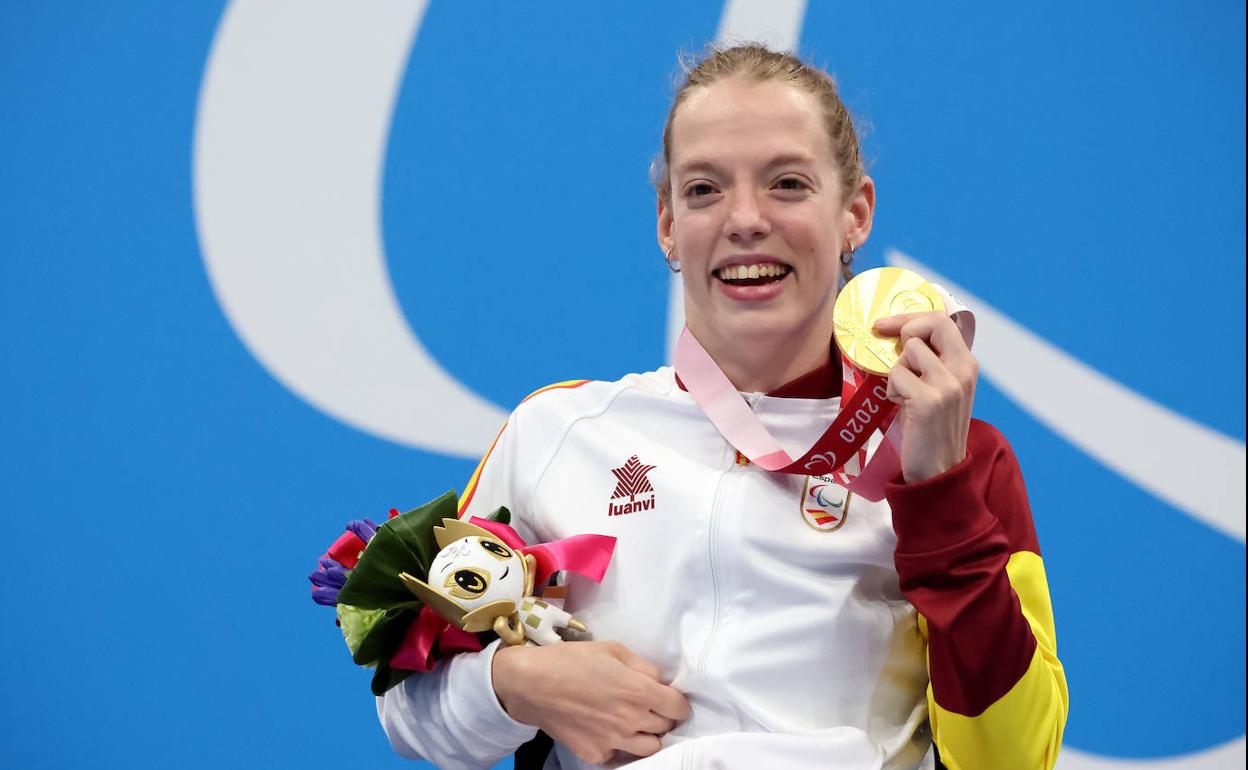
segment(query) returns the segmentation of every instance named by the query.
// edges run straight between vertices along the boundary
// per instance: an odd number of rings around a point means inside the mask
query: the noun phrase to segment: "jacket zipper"
[[[729,480],[730,468],[721,474],[714,497],[708,523],[708,556],[712,582],[712,616],[711,627],[697,662],[695,670],[699,676],[704,675],[708,657],[720,624],[721,584],[718,552],[719,516],[725,489]]]
[[[712,580],[712,624],[695,668],[696,673],[700,676],[704,675],[708,658],[720,624],[721,608],[721,583],[718,552],[719,516],[726,487],[731,480],[732,471],[742,467],[736,463],[734,458],[733,464],[720,475],[708,522],[708,552],[709,564]],[[745,396],[747,402],[752,410],[762,394],[752,393]]]

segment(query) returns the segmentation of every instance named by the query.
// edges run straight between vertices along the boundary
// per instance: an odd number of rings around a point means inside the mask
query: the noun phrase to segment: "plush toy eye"
[[[513,555],[511,551],[502,545],[492,540],[481,539],[480,542],[481,547],[493,556],[501,560],[509,559]]]
[[[448,588],[453,596],[464,599],[475,599],[482,595],[487,589],[489,585],[489,578],[487,574],[477,568],[461,568],[456,570],[447,577],[444,583],[444,587]]]

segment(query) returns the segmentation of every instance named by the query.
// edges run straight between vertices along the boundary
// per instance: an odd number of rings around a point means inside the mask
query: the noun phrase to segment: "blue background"
[[[309,602],[305,575],[346,519],[414,505],[465,481],[473,463],[402,447],[347,427],[293,396],[253,360],[222,315],[204,271],[191,208],[191,149],[199,88],[223,3],[103,2],[4,4],[0,13],[0,390],[0,488],[6,605],[0,642],[0,765],[17,768],[398,766],[376,724],[365,673],[350,665],[330,612]],[[948,275],[1048,340],[1146,396],[1242,442],[1244,438],[1245,5],[1232,2],[1059,3],[811,4],[802,29],[802,50],[837,74],[850,107],[867,120],[866,147],[881,196],[867,266],[895,247]],[[647,165],[658,144],[677,49],[695,49],[715,34],[720,4],[630,3],[611,15],[591,4],[528,8],[433,1],[419,30],[393,121],[384,185],[384,234],[393,281],[409,321],[436,357],[461,381],[505,409],[547,381],[609,377],[662,364],[667,280],[655,243]],[[1073,695],[1066,745],[1115,757],[1158,757],[1210,747],[1245,732],[1245,546],[1183,515],[1081,454],[983,382],[976,411],[1012,437],[1029,482]],[[435,286],[421,265],[439,263]]]

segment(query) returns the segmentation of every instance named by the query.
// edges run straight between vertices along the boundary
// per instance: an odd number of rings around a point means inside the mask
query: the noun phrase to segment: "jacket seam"
[[[528,508],[531,513],[534,533],[545,532],[544,512],[533,505],[540,486],[571,431],[580,422],[587,419],[595,419],[602,416],[620,395],[627,391],[640,389],[637,385],[628,384],[620,387],[594,409],[589,410],[572,418],[567,424],[542,463],[529,492]]]

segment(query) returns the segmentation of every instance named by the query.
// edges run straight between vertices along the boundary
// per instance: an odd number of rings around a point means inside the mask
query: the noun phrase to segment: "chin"
[[[765,342],[771,343],[780,340],[789,340],[792,336],[803,333],[804,325],[794,320],[790,315],[771,309],[759,309],[751,310],[732,314],[731,318],[722,319],[718,326],[731,341],[744,343]]]

